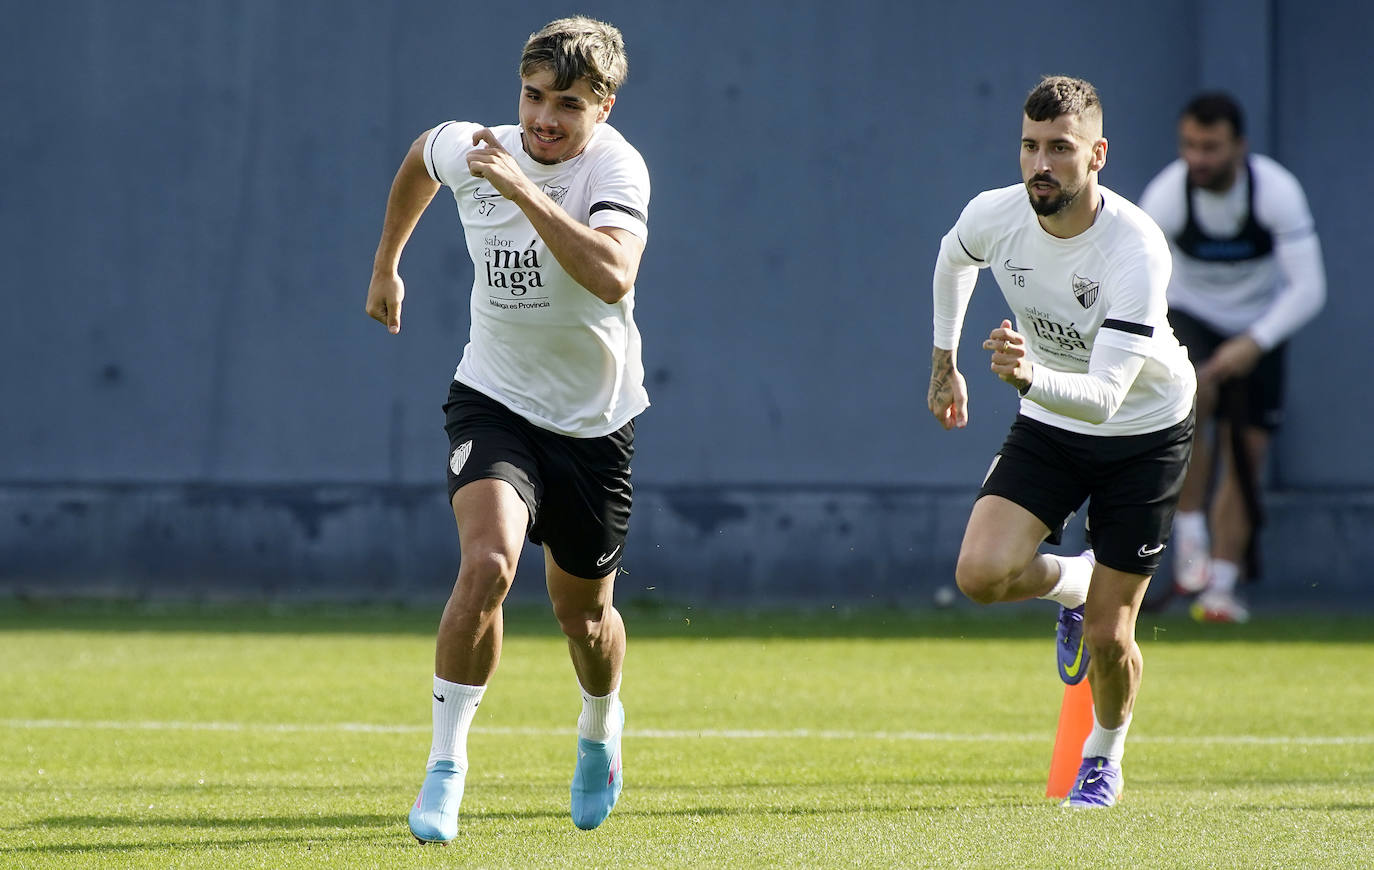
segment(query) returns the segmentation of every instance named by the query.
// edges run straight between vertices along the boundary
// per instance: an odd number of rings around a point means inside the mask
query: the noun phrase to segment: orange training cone
[[[1082,760],[1082,747],[1093,726],[1093,704],[1089,681],[1085,679],[1076,685],[1065,686],[1046,792],[1046,796],[1052,798],[1063,798],[1069,793]]]

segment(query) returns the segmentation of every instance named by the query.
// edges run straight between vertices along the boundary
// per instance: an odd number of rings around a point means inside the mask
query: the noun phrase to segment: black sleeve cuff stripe
[[[1152,337],[1154,332],[1154,327],[1142,324],[1113,319],[1105,319],[1101,327],[1108,329],[1112,329],[1145,337]]]
[[[437,165],[435,162],[433,153],[435,145],[444,128],[454,122],[450,121],[440,126],[439,130],[434,133],[430,140],[429,146],[428,163],[429,167],[432,171],[435,178],[441,184],[445,184],[439,176]]]
[[[971,253],[956,233],[956,239],[958,240],[961,247],[970,258],[980,263],[985,262],[983,258],[977,256]]]
[[[645,215],[641,212],[629,206],[607,201],[601,201],[591,206],[589,214],[593,214],[602,210],[613,210],[621,212],[631,216],[644,223],[647,223]]]

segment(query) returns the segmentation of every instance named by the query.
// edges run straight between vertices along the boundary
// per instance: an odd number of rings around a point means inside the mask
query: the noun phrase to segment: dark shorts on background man
[[[1167,429],[1139,435],[1102,436],[1074,433],[1018,415],[977,496],[995,495],[1008,499],[1036,515],[1051,531],[1048,541],[1054,543],[1073,514],[1088,500],[1087,528],[1096,559],[1108,567],[1133,574],[1154,575],[1171,532],[1173,518],[1191,454],[1194,420],[1193,415]]]
[[[630,467],[633,452],[634,420],[610,435],[594,438],[574,438],[539,428],[493,399],[455,380],[444,405],[445,427],[449,439],[448,490],[450,501],[461,486],[480,479],[499,479],[511,484],[524,502],[530,514],[528,537],[533,543],[547,545],[558,567],[574,576],[592,579],[604,577],[617,569],[622,559],[632,502]]]
[[[1247,424],[1273,432],[1282,423],[1286,345],[1284,341],[1261,356],[1254,370],[1245,377],[1222,384],[1222,390],[1241,389],[1243,396],[1242,410],[1235,407],[1229,394],[1220,396],[1214,417],[1233,421],[1242,412]],[[1187,349],[1190,361],[1197,367],[1207,360],[1228,337],[1194,316],[1173,308],[1168,315],[1169,322],[1179,342]]]

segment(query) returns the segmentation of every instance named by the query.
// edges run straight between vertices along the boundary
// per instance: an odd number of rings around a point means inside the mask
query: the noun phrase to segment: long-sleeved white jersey
[[[1225,336],[1247,333],[1267,351],[1291,336],[1323,307],[1327,289],[1319,241],[1303,189],[1295,177],[1275,161],[1262,155],[1251,155],[1229,190],[1218,193],[1187,184],[1187,166],[1180,158],[1166,167],[1149,183],[1139,203],[1161,228],[1171,244],[1175,268],[1168,290],[1169,305],[1196,317]]]
[[[990,268],[1013,312],[1016,329],[1027,338],[1027,357],[1033,364],[1032,384],[1021,400],[1021,414],[1072,432],[1110,436],[1150,433],[1180,423],[1191,412],[1196,384],[1194,371],[1167,320],[1166,290],[1170,272],[1169,246],[1157,226],[1136,206],[1103,186],[1097,219],[1089,229],[1067,240],[1053,236],[1040,227],[1023,184],[980,193],[966,206],[954,228],[943,238],[934,276],[934,345],[955,350],[979,268]]]

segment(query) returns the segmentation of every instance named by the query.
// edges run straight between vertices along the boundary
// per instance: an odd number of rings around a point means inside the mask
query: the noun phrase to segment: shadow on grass
[[[869,815],[923,813],[966,813],[973,810],[1002,809],[1027,809],[1050,804],[1048,800],[1031,802],[1019,799],[989,799],[973,804],[948,803],[944,804],[878,803],[828,804],[824,806],[736,806],[714,805],[683,806],[670,809],[641,809],[617,808],[612,815],[613,819],[675,819],[703,817],[830,817],[851,818],[856,815]],[[569,819],[566,811],[532,811],[510,812],[480,812],[465,814],[463,818],[471,822],[498,822],[504,820]]]
[[[119,828],[142,829],[168,827],[181,827],[195,829],[208,829],[232,827],[294,830],[354,828],[361,827],[385,827],[393,825],[404,814],[340,814],[316,816],[305,815],[240,817],[218,817],[201,815],[181,817],[155,817],[87,814],[89,815],[52,816],[34,820],[23,825],[11,826],[5,830],[40,829],[44,830],[61,829],[104,830]]]
[[[97,839],[48,845],[0,846],[0,855],[85,854],[112,854],[212,848],[233,848],[256,845],[293,844],[308,848],[313,839],[325,843],[412,841],[408,835],[398,836],[397,828],[403,824],[403,813],[391,814],[339,814],[327,816],[287,816],[214,818],[203,815],[165,818],[81,815],[48,817],[1,829],[7,832],[38,831],[82,831],[106,835],[155,829],[185,829],[189,831],[240,831],[243,836],[175,837],[137,842],[101,842]],[[616,819],[683,819],[721,817],[793,817],[851,819],[856,815],[955,814],[994,807],[1029,808],[1044,804],[1020,799],[988,799],[975,806],[957,803],[913,805],[907,802],[856,802],[818,806],[760,806],[690,805],[667,809],[617,809]],[[468,825],[521,821],[569,822],[566,809],[555,810],[479,811],[463,814]]]
[[[95,840],[18,846],[0,846],[0,855],[87,854],[111,854],[174,851],[178,853],[189,847],[197,850],[291,843],[307,849],[313,840],[331,844],[350,842],[376,842],[395,836],[395,828],[402,817],[391,814],[340,814],[329,816],[281,816],[246,819],[197,816],[173,818],[150,818],[119,816],[55,816],[1,829],[7,832],[27,830],[51,831],[55,830],[99,832],[124,831],[131,832],[162,828],[181,828],[195,830],[231,829],[244,832],[242,837],[226,836],[213,839],[191,837],[112,843]]]
[[[962,602],[948,609],[906,609],[882,606],[815,608],[751,608],[705,607],[633,599],[619,604],[631,638],[702,640],[721,638],[988,639],[1041,639],[1053,632],[1054,607],[1040,602],[981,608]],[[329,634],[399,635],[433,637],[442,605],[422,608],[403,605],[307,603],[265,604],[223,604],[180,602],[21,600],[0,598],[0,635],[8,631],[56,630],[92,632],[168,632],[320,635]],[[1146,613],[1139,618],[1137,636],[1141,642],[1269,643],[1274,642],[1370,642],[1374,635],[1366,614],[1305,614],[1257,618],[1247,625],[1198,625],[1182,613]],[[547,604],[521,603],[506,606],[506,635],[559,637],[559,630]]]

